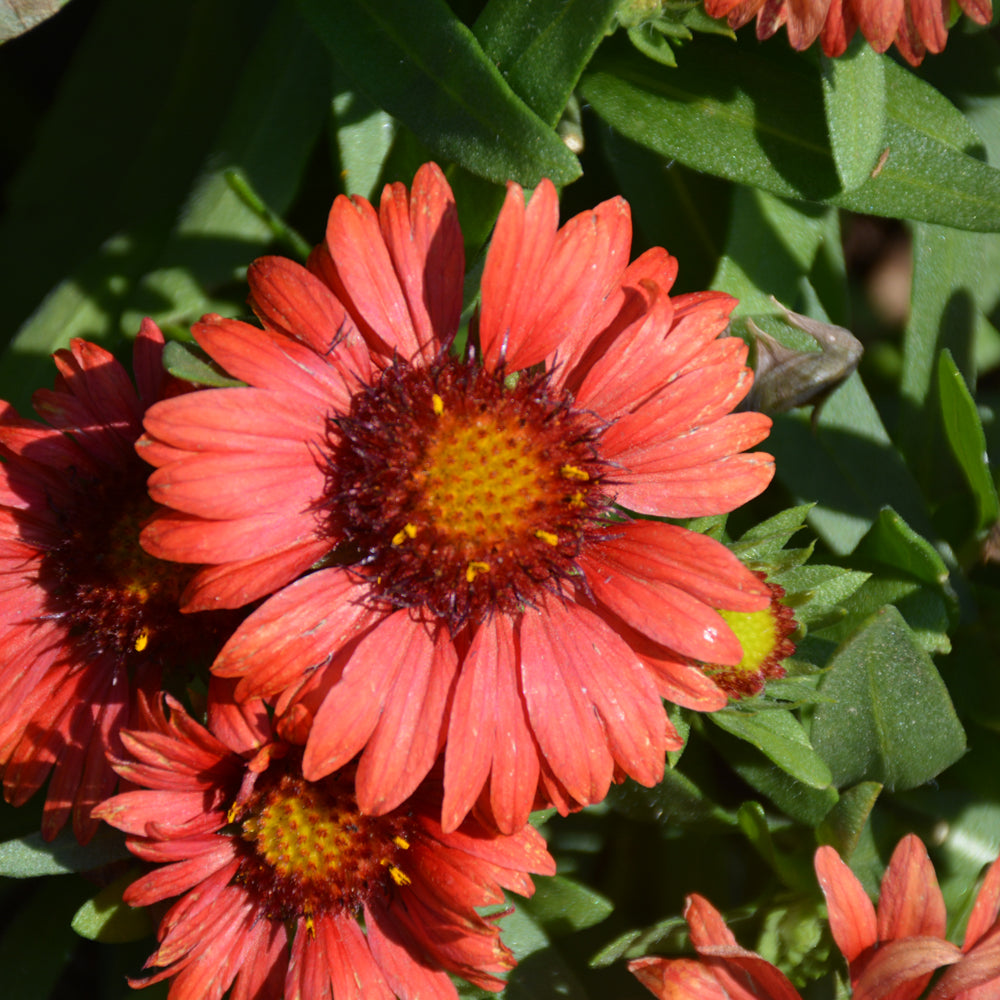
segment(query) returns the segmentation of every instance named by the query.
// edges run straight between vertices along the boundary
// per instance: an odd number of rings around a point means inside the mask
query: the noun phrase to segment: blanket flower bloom
[[[139,529],[154,510],[144,484],[150,470],[134,453],[145,407],[182,385],[166,376],[161,363],[163,339],[155,324],[146,320],[135,344],[136,391],[123,367],[103,348],[79,339],[54,355],[58,376],[54,389],[36,391],[32,402],[47,424],[21,418],[9,404],[0,402],[0,622],[0,756],[7,800],[21,806],[51,775],[41,828],[46,840],[55,836],[72,813],[76,837],[86,842],[98,827],[90,810],[113,791],[117,778],[104,758],[107,750],[120,750],[118,731],[128,722],[130,686],[155,683],[183,652],[186,667],[199,659],[206,665],[223,644],[217,615],[182,616],[178,602],[191,570],[153,559],[138,546]]]
[[[927,52],[938,53],[944,49],[947,39],[950,2],[914,0],[737,0],[705,0],[705,8],[710,17],[725,18],[735,30],[757,16],[756,33],[761,40],[771,37],[785,23],[790,43],[797,51],[807,48],[819,37],[825,54],[834,57],[842,55],[858,28],[874,50],[884,53],[893,43],[910,65],[919,65]],[[992,16],[992,0],[958,0],[958,4],[967,15],[979,24],[988,24]]]
[[[246,387],[214,389],[164,402],[148,412],[139,452],[158,469],[150,479],[151,496],[171,508],[145,528],[142,544],[161,558],[206,564],[186,591],[187,608],[236,607],[276,591],[239,629],[212,666],[215,675],[239,679],[236,697],[275,699],[284,737],[305,742],[303,774],[316,781],[360,755],[357,798],[364,813],[389,812],[416,788],[445,747],[443,824],[453,830],[474,806],[508,834],[521,827],[537,800],[567,810],[603,798],[612,780],[627,774],[648,785],[662,776],[666,749],[680,746],[660,698],[698,709],[720,709],[727,696],[690,661],[736,664],[741,646],[715,608],[752,611],[768,606],[769,591],[721,543],[671,524],[633,519],[627,511],[673,518],[729,511],[762,492],[774,472],[771,456],[741,453],[764,438],[771,424],[761,413],[731,413],[752,384],[743,341],[721,336],[735,301],[718,292],[668,296],[677,261],[658,248],[627,264],[632,231],[627,203],[615,198],[559,227],[556,189],[543,180],[526,206],[521,188],[511,183],[484,267],[477,353],[449,354],[460,320],[465,257],[453,196],[438,166],[428,163],[416,174],[411,196],[400,183],[386,187],[378,212],[364,199],[338,197],[309,270],[282,258],[263,258],[250,267],[251,304],[264,329],[210,315],[193,329],[200,346]]]
[[[131,984],[139,987],[170,978],[169,1000],[217,1000],[233,985],[233,997],[273,1000],[334,996],[339,999],[458,1000],[450,971],[492,992],[504,987],[500,975],[515,965],[494,919],[478,915],[476,908],[504,903],[503,887],[529,896],[534,888],[527,872],[554,874],[554,864],[539,834],[530,825],[512,837],[492,835],[471,818],[453,833],[443,833],[423,789],[402,810],[374,818],[358,812],[350,767],[313,783],[301,777],[301,750],[275,740],[268,715],[258,700],[241,707],[231,700],[231,683],[214,681],[209,693],[208,729],[193,721],[177,702],[140,699],[140,727],[122,733],[126,756],[113,764],[134,788],[106,800],[96,814],[125,833],[131,852],[158,866],[128,887],[124,898],[130,905],[147,905],[180,896],[160,922],[158,948],[146,964],[155,971]]]
[[[817,849],[814,865],[827,902],[832,935],[848,964],[853,1000],[915,1000],[922,996],[935,970],[945,968],[926,1000],[993,1000],[1000,984],[1000,859],[990,866],[975,902],[961,949],[944,939],[946,912],[937,879],[921,840],[910,834],[899,842],[884,876],[877,912],[858,880],[831,846]],[[630,961],[629,970],[661,1000],[801,1000],[800,995],[780,970],[760,956],[740,947],[720,914],[704,897],[688,896],[684,914],[698,959],[669,959],[652,956]]]

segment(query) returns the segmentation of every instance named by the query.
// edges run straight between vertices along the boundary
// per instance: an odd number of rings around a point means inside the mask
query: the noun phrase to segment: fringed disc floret
[[[272,762],[247,794],[240,794],[228,813],[236,835],[240,862],[235,881],[257,900],[269,919],[287,921],[342,913],[354,915],[374,896],[382,901],[395,887],[409,884],[407,855],[412,837],[405,814],[374,817],[361,814],[355,801],[352,776],[344,771],[314,783],[304,780],[287,759]]]
[[[470,362],[446,357],[425,368],[395,360],[374,383],[355,394],[348,414],[329,419],[327,512],[332,527],[358,559],[355,568],[370,585],[373,598],[393,606],[419,609],[447,623],[452,631],[495,613],[512,613],[532,603],[541,590],[559,590],[560,581],[577,574],[576,560],[586,543],[606,536],[613,495],[609,491],[609,467],[598,451],[603,426],[592,413],[574,409],[570,396],[555,389],[549,372],[523,372],[512,378]]]

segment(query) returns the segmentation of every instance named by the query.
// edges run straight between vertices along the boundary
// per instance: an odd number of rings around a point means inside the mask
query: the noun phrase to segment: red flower
[[[785,23],[791,45],[798,50],[806,49],[820,36],[823,52],[832,57],[841,56],[858,28],[875,51],[885,52],[894,42],[902,55],[913,65],[919,65],[927,52],[938,53],[946,47],[950,0],[803,0],[705,0],[705,11],[712,17],[726,17],[733,28],[739,28],[757,16],[757,37],[762,40],[770,37]],[[988,24],[992,16],[992,0],[957,0],[963,11],[979,24]]]
[[[739,662],[741,647],[715,608],[765,608],[770,594],[720,543],[667,523],[631,520],[621,508],[674,518],[728,511],[761,492],[773,473],[771,456],[739,453],[764,438],[771,422],[759,413],[730,413],[752,384],[742,340],[721,337],[734,300],[711,291],[668,298],[677,263],[659,248],[626,265],[631,234],[628,205],[615,198],[559,227],[556,189],[543,181],[526,207],[521,189],[511,184],[483,271],[478,356],[449,354],[461,313],[464,261],[453,196],[439,168],[429,164],[418,172],[410,198],[401,184],[385,188],[379,214],[365,200],[337,198],[311,271],[278,257],[259,260],[250,269],[251,303],[264,328],[208,316],[193,332],[210,356],[250,387],[207,391],[162,403],[148,413],[141,453],[160,469],[149,479],[152,496],[177,510],[158,518],[144,531],[143,544],[160,557],[209,564],[187,590],[187,608],[236,606],[277,590],[228,643],[212,669],[220,676],[241,678],[236,696],[275,698],[285,738],[305,741],[304,775],[315,781],[361,754],[357,799],[366,813],[386,813],[412,793],[445,746],[444,829],[454,829],[477,801],[508,834],[523,825],[537,798],[567,809],[603,798],[613,778],[628,774],[647,785],[661,778],[666,748],[679,746],[660,697],[697,709],[719,709],[727,697],[686,658],[725,664]],[[295,581],[320,559],[324,567]]]
[[[118,731],[128,720],[130,683],[156,683],[161,672],[182,657],[186,667],[200,655],[209,661],[221,645],[216,618],[181,616],[177,600],[191,572],[150,558],[138,545],[138,531],[153,509],[144,485],[150,469],[134,454],[145,406],[161,398],[170,383],[161,367],[162,334],[147,319],[134,346],[138,396],[122,366],[102,347],[80,340],[54,355],[59,375],[54,389],[35,392],[34,407],[49,425],[20,418],[9,404],[0,402],[0,614],[0,756],[7,800],[22,805],[51,775],[41,831],[50,840],[72,814],[75,834],[85,842],[97,828],[90,810],[114,790],[117,779],[104,757],[108,748],[119,750]]]
[[[815,854],[816,872],[827,901],[832,936],[848,962],[853,1000],[917,1000],[936,969],[946,967],[926,1000],[995,1000],[1000,982],[1000,859],[991,866],[975,903],[962,950],[944,939],[946,911],[934,872],[921,841],[910,834],[898,844],[883,879],[878,913],[855,876],[831,847],[820,847]],[[628,969],[661,1000],[800,1000],[799,995],[783,973],[760,956],[739,947],[718,911],[704,898],[692,894],[684,911],[698,959],[669,959],[652,956],[631,961]]]
[[[299,749],[274,741],[260,701],[239,708],[215,688],[209,695],[209,730],[196,723],[171,699],[169,720],[160,701],[141,704],[141,727],[121,734],[130,759],[114,761],[118,773],[139,789],[118,794],[99,807],[96,814],[127,834],[131,852],[160,866],[134,882],[124,895],[130,905],[146,905],[179,896],[159,925],[159,947],[146,964],[159,969],[131,985],[143,986],[172,977],[169,1000],[217,1000],[232,984],[234,1000],[335,997],[340,1000],[400,997],[406,1000],[454,1000],[458,995],[447,973],[453,972],[490,991],[503,988],[497,976],[515,965],[494,920],[481,917],[475,908],[504,902],[503,887],[528,896],[534,889],[526,871],[553,874],[554,864],[537,832],[529,826],[512,837],[490,835],[473,819],[452,833],[443,833],[421,792],[402,809],[373,819],[358,812],[350,768],[313,783],[302,779]]]
[[[992,865],[977,898],[961,950],[944,939],[946,912],[936,876],[922,841],[910,834],[898,843],[882,881],[877,913],[856,877],[831,847],[819,847],[815,860],[817,874],[828,904],[831,933],[847,961],[855,997],[884,996],[892,1000],[914,1000],[921,995],[936,967],[950,965],[928,996],[928,1000],[993,1000],[1000,989],[1000,859]],[[878,992],[878,985],[891,978],[900,983],[892,992]]]

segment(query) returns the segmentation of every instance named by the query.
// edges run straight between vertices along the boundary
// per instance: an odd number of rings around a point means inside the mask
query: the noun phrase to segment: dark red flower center
[[[257,899],[270,919],[289,920],[340,910],[355,912],[374,894],[382,894],[409,883],[406,855],[411,839],[406,818],[392,814],[380,817],[365,816],[358,811],[351,780],[336,774],[314,784],[291,772],[279,761],[258,781],[246,801],[232,807],[230,821],[239,824],[240,868],[235,880]]]
[[[64,623],[75,642],[94,657],[110,652],[131,667],[146,662],[190,667],[219,650],[230,615],[216,613],[184,615],[179,612],[179,598],[192,573],[190,567],[158,560],[141,550],[138,533],[156,508],[145,492],[148,468],[137,460],[133,469],[109,470],[107,478],[80,482],[70,509],[56,512],[62,531],[61,540],[44,555],[39,580],[48,593],[46,614]]]
[[[511,613],[531,603],[540,588],[557,590],[560,581],[577,573],[575,560],[588,540],[604,536],[612,497],[608,491],[608,467],[597,450],[602,427],[594,415],[573,408],[569,396],[555,391],[548,374],[523,372],[512,378],[477,365],[449,358],[422,369],[397,361],[383,372],[378,382],[357,392],[347,415],[331,419],[329,433],[328,512],[333,532],[347,541],[339,552],[369,582],[374,597],[393,606],[423,609],[456,629],[468,621],[480,621],[494,611]]]

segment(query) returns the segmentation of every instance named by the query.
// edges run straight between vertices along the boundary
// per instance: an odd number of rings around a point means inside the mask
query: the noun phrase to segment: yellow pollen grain
[[[580,508],[586,506],[582,492],[575,492],[571,497],[569,501],[569,506],[576,508]]]
[[[589,481],[590,477],[586,471],[571,465],[563,465],[560,470],[561,474],[564,478],[582,481]]]
[[[539,529],[534,532],[535,536],[536,537],[550,546],[554,547],[558,545],[559,539],[556,534]]]
[[[394,842],[398,846],[403,849],[409,849],[410,845],[408,841],[403,837],[398,835],[393,838]]]
[[[442,397],[436,394],[432,394],[432,408],[435,415],[439,416],[443,414],[444,410],[444,403]]]
[[[392,878],[395,883],[400,886],[410,885],[411,881],[410,877],[405,874],[401,869],[394,865],[389,865],[389,871]]]
[[[148,629],[142,628],[134,642],[134,648],[136,652],[143,652],[148,645],[150,635]]]
[[[486,573],[490,571],[490,567],[488,563],[480,561],[473,561],[468,564],[465,575],[467,582],[472,583],[480,573]]]
[[[417,533],[417,527],[411,523],[407,523],[401,530],[394,535],[391,541],[393,546],[401,545],[407,538],[414,539]]]

